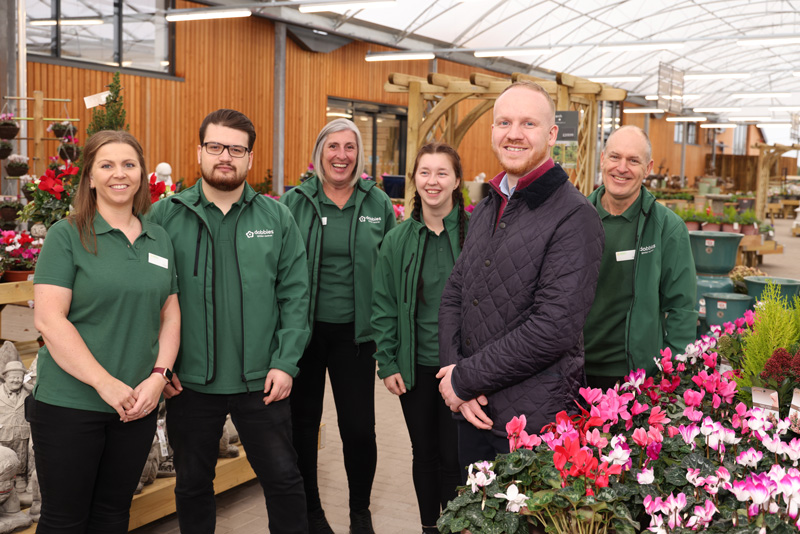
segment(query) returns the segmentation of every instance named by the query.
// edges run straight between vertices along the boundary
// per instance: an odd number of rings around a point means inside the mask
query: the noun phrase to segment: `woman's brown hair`
[[[99,149],[108,144],[116,143],[127,144],[135,150],[141,171],[140,186],[133,199],[132,210],[133,215],[138,216],[144,214],[149,210],[151,203],[146,170],[142,147],[133,135],[126,131],[116,130],[105,130],[96,133],[88,139],[83,149],[83,165],[79,184],[74,203],[74,208],[68,220],[77,227],[82,245],[90,253],[97,254],[97,240],[94,228],[94,219],[97,212],[97,199],[96,190],[91,187],[90,175]]]

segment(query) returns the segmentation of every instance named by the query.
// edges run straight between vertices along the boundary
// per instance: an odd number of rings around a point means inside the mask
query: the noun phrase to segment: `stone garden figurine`
[[[21,511],[19,499],[15,489],[14,478],[20,467],[20,463],[14,451],[6,447],[0,446],[0,534],[5,534],[13,532],[17,529],[22,528],[26,528],[32,524],[31,518],[26,514]]]
[[[21,475],[17,478],[16,487],[18,491],[24,491],[27,485],[28,459],[28,449],[30,434],[30,428],[24,414],[24,402],[29,393],[28,389],[23,386],[26,369],[21,362],[12,360],[7,363],[2,373],[4,383],[0,387],[0,445],[7,447],[14,451],[18,459],[19,471],[14,474]]]

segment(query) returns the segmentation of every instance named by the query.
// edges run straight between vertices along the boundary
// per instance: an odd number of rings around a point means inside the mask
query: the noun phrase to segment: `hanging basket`
[[[75,145],[69,145],[63,144],[59,146],[58,151],[59,156],[64,160],[76,161],[80,154],[80,148]]]
[[[0,148],[0,159],[5,159],[9,156],[10,156],[13,151],[14,150],[10,147],[6,147],[4,148]]]
[[[6,170],[9,177],[18,177],[27,174],[29,168],[27,163],[22,164],[18,163],[10,163],[6,165]]]
[[[33,200],[33,192],[27,189],[29,188],[26,187],[22,187],[22,192],[24,196],[27,200],[28,202],[32,202]]]
[[[51,130],[54,136],[61,139],[69,135],[74,136],[76,132],[75,128],[72,124],[66,125],[59,123],[55,123],[51,125]]]
[[[15,124],[2,124],[0,127],[0,139],[11,139],[15,138],[21,128]]]

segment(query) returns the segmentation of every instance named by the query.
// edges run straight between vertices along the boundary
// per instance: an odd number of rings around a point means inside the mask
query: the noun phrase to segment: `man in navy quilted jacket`
[[[517,82],[508,87],[496,100],[493,114],[492,147],[504,171],[491,180],[490,194],[474,209],[464,247],[445,288],[440,306],[440,393],[453,411],[459,413],[459,459],[464,466],[509,450],[505,426],[516,415],[526,415],[528,434],[537,433],[561,411],[574,409],[579,387],[584,385],[583,325],[593,301],[603,249],[604,231],[596,210],[569,181],[565,171],[550,158],[550,149],[556,142],[555,105],[543,87],[530,82]]]

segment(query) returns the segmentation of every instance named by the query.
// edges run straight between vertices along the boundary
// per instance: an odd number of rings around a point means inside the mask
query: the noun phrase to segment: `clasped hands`
[[[455,367],[455,363],[451,365],[441,368],[435,377],[440,379],[439,390],[447,406],[454,412],[460,412],[465,418],[469,422],[478,429],[489,430],[493,427],[492,421],[481,408],[489,403],[486,395],[481,395],[476,398],[465,401],[456,395],[451,382],[452,372]]]

